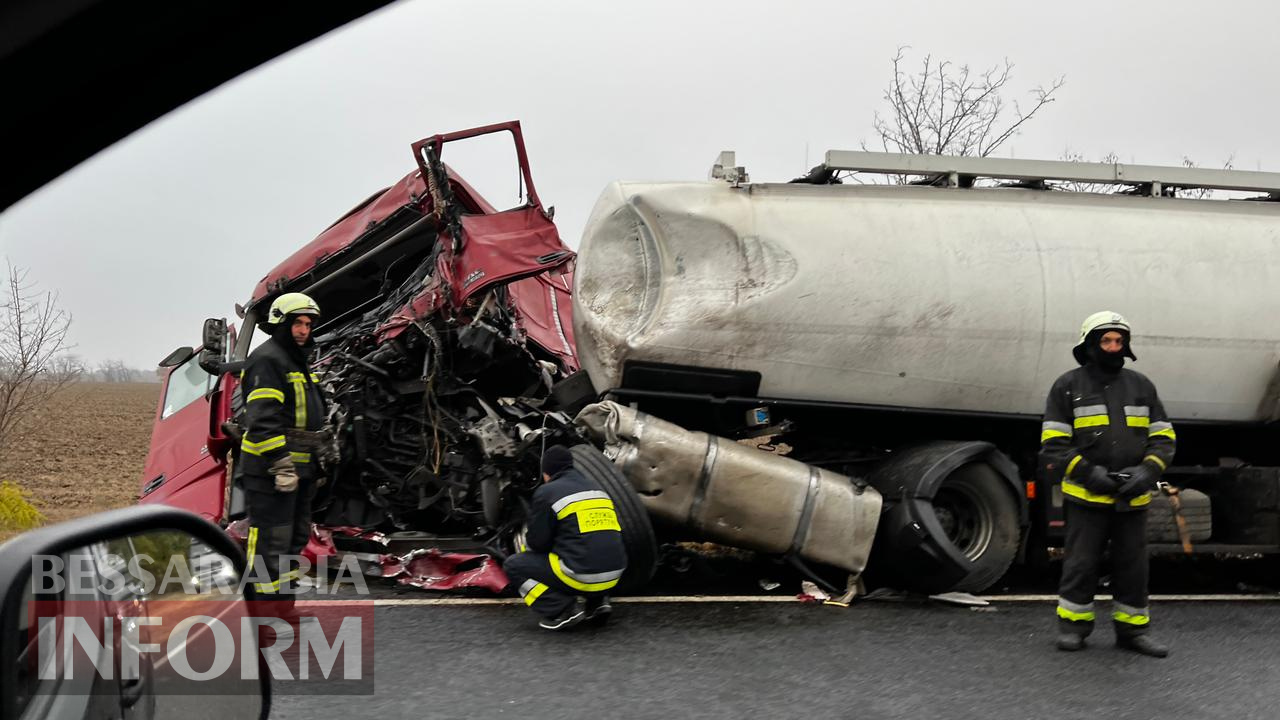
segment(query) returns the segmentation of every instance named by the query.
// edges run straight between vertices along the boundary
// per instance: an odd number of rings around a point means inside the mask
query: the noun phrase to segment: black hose
[[[784,557],[784,560],[802,575],[813,582],[826,592],[834,596],[842,595],[846,590],[836,587],[822,578],[815,572],[797,555],[792,554]]]

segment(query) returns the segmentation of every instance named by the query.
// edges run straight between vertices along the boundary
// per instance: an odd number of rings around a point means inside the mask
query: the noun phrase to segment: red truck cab
[[[418,168],[393,185],[374,194],[262,277],[245,306],[236,308],[242,320],[238,333],[221,319],[206,320],[202,347],[177,349],[160,363],[168,370],[154,420],[151,445],[141,481],[140,502],[172,504],[225,524],[229,519],[228,465],[235,443],[224,424],[230,419],[239,372],[252,346],[255,326],[273,299],[283,292],[306,292],[316,299],[324,314],[315,332],[318,337],[383,297],[390,277],[435,255],[435,271],[376,329],[379,343],[389,342],[426,317],[443,314],[464,322],[474,298],[497,285],[504,285],[522,334],[534,349],[566,375],[578,369],[572,330],[573,252],[561,242],[550,212],[544,209],[534,187],[519,123],[514,121],[426,138],[411,145]],[[513,209],[498,210],[439,159],[446,143],[510,132],[527,200]]]

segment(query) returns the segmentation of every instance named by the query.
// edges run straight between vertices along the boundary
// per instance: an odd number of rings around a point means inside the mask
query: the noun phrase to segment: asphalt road
[[[379,607],[376,612],[376,694],[359,696],[276,696],[272,718],[592,718],[946,718],[1089,719],[1274,718],[1280,705],[1280,601],[1230,602],[1168,602],[1154,605],[1154,631],[1174,648],[1169,659],[1156,660],[1113,649],[1110,624],[1101,624],[1087,651],[1071,654],[1055,651],[1052,602],[995,603],[987,609],[864,601],[846,609],[785,603],[682,603],[620,604],[609,627],[556,635],[538,629],[527,609],[517,605]]]

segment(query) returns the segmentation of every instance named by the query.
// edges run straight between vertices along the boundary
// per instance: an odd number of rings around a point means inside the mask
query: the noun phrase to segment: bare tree
[[[1126,190],[1128,186],[1105,183],[1074,181],[1060,181],[1053,183],[1054,188],[1075,192],[1097,193],[1108,194]],[[1061,159],[1070,162],[1091,162],[1081,153],[1072,150],[1068,147],[1062,152]],[[1105,164],[1119,164],[1119,155],[1114,152],[1109,152],[1098,161]]]
[[[124,365],[124,360],[103,360],[97,366],[96,378],[105,383],[134,383],[142,379],[143,371]]]
[[[97,379],[110,383],[124,383],[137,381],[141,375],[140,371],[127,367],[123,361],[118,359],[102,361],[98,366]]]
[[[1070,181],[1054,182],[1054,188],[1076,192],[1107,193],[1132,193],[1136,190],[1132,185]],[[1166,195],[1183,198],[1200,199],[1214,199],[1215,190],[1203,188],[1190,188],[1166,187],[1164,191]],[[1067,148],[1062,152],[1061,159],[1072,162],[1090,162],[1083,154]],[[1109,152],[1098,161],[1107,164],[1118,164],[1120,160],[1116,152]],[[1196,168],[1200,165],[1185,155],[1180,163],[1187,168]],[[1234,154],[1229,156],[1222,166],[1224,170],[1234,169]]]
[[[64,355],[70,348],[68,333],[72,317],[59,306],[56,293],[39,291],[25,270],[7,264],[6,282],[0,302],[0,449],[7,445],[6,438],[38,408],[57,392],[78,378],[82,369],[76,359]]]
[[[1056,100],[1055,94],[1064,85],[1065,77],[1059,77],[1047,87],[1039,86],[1030,91],[1031,101],[1026,113],[1015,99],[1009,106],[1004,97],[1014,66],[1008,61],[980,72],[926,55],[917,72],[904,70],[906,47],[900,47],[893,60],[893,80],[883,96],[890,108],[884,116],[878,110],[874,117],[874,127],[884,151],[915,154],[938,154],[968,156],[988,156],[1012,137],[1043,108]]]
[[[1215,191],[1211,189],[1201,188],[1182,188],[1175,191],[1176,197],[1183,197],[1195,199],[1212,199],[1215,195]],[[1223,170],[1229,170],[1234,169],[1234,162],[1235,156],[1233,154],[1228,156],[1222,167]],[[1189,168],[1196,168],[1200,166],[1188,157],[1184,156],[1182,160],[1183,166]]]

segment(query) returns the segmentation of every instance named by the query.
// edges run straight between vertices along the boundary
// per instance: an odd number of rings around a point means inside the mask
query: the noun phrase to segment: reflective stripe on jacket
[[[526,540],[528,548],[537,552],[549,553],[552,570],[560,580],[570,587],[585,592],[603,591],[615,586],[626,567],[626,554],[622,539],[622,529],[612,499],[592,481],[575,469],[568,469],[556,475],[551,481],[541,486],[534,492]]]
[[[1117,505],[1116,497],[1089,492],[1082,484],[1094,465],[1104,466],[1110,473],[1147,462],[1160,473],[1172,462],[1176,447],[1176,434],[1165,412],[1153,383],[1141,373],[1122,368],[1117,374],[1106,374],[1091,365],[1064,373],[1054,384],[1047,399],[1041,434],[1040,467],[1047,482],[1060,483],[1067,500],[1088,505]],[[1150,503],[1151,495],[1145,494],[1125,503],[1123,509],[1141,509]]]
[[[309,448],[294,447],[286,432],[293,429],[317,430],[323,427],[326,414],[325,401],[317,384],[318,377],[288,353],[273,336],[251,353],[242,376],[240,391],[245,403],[244,434],[242,439],[240,460],[247,474],[262,477],[267,475],[271,464],[286,453],[292,458],[300,474],[312,474],[312,454]]]

